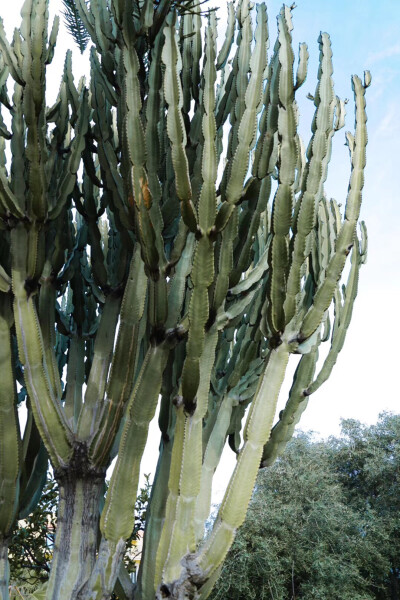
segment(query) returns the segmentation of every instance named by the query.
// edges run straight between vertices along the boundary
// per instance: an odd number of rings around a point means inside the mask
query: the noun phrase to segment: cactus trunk
[[[0,600],[9,600],[9,573],[8,546],[8,542],[6,538],[0,536]]]
[[[92,573],[95,562],[98,545],[99,509],[101,499],[104,492],[104,477],[99,474],[89,474],[85,476],[74,476],[74,472],[58,476],[59,492],[59,503],[57,517],[57,524],[50,578],[47,587],[46,600],[69,600],[73,598],[85,598],[82,592]]]

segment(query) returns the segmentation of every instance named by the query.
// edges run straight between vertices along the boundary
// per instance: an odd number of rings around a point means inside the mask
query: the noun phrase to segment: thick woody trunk
[[[6,538],[0,537],[0,600],[9,600],[9,572],[8,549],[8,542]]]
[[[80,597],[80,593],[91,576],[94,567],[98,545],[99,504],[104,488],[104,474],[89,472],[77,474],[73,469],[61,475],[56,473],[60,492],[59,507],[57,519],[57,527],[51,573],[48,585],[46,600],[71,600]]]

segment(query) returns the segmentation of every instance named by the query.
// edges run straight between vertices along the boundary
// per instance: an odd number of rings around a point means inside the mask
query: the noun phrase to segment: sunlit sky
[[[398,348],[400,341],[399,313],[400,307],[400,214],[398,184],[400,145],[400,0],[298,0],[293,16],[295,49],[303,41],[307,42],[310,54],[309,70],[307,80],[297,97],[300,109],[301,133],[307,144],[313,108],[312,102],[305,99],[307,92],[314,93],[318,63],[318,37],[320,31],[327,31],[332,38],[335,90],[340,97],[349,99],[346,127],[335,136],[332,159],[326,189],[328,195],[343,203],[346,197],[350,166],[344,131],[355,127],[350,76],[354,73],[361,75],[366,68],[372,72],[372,85],[367,92],[367,105],[369,138],[362,217],[367,223],[369,235],[368,263],[361,270],[359,292],[344,349],[330,378],[311,399],[301,422],[301,429],[315,431],[324,436],[339,434],[340,418],[355,418],[369,424],[376,421],[378,414],[385,410],[399,412],[399,386],[400,364]],[[69,35],[62,30],[56,50],[56,56],[50,69],[49,105],[57,94],[66,48],[75,46]],[[2,0],[0,10],[7,31],[18,25],[22,1],[6,2]],[[276,18],[282,3],[272,0],[267,3],[272,48],[275,38]],[[83,57],[74,49],[73,67],[78,78],[87,62],[87,52]],[[225,23],[225,2],[215,2],[210,4],[219,7],[220,25]],[[62,9],[62,0],[50,0],[50,15]],[[153,454],[149,453],[144,470],[154,472]],[[155,426],[149,435],[158,435]]]

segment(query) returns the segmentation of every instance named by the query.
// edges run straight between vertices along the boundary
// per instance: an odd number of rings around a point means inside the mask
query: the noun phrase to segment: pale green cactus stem
[[[325,280],[317,291],[313,303],[305,317],[299,335],[300,340],[306,339],[315,331],[321,322],[325,311],[331,302],[336,284],[343,270],[347,255],[354,243],[355,230],[361,204],[361,197],[364,180],[364,170],[366,159],[365,149],[367,142],[365,102],[365,88],[358,76],[352,76],[352,83],[356,105],[356,127],[354,141],[354,150],[351,157],[352,168],[343,224],[339,233],[336,244],[336,251],[329,263]]]
[[[197,497],[194,519],[196,540],[197,545],[203,539],[204,533],[204,524],[208,517],[210,512],[211,502],[212,482],[215,471],[219,463],[225,443],[227,433],[231,418],[233,401],[231,397],[228,396],[220,400],[220,405],[216,416],[215,423],[211,431],[205,450],[201,475],[200,490]]]
[[[10,571],[8,557],[8,544],[7,539],[0,536],[0,600],[9,600],[9,583]]]
[[[63,473],[56,473],[60,491],[56,535],[54,545],[54,555],[51,572],[46,591],[46,597],[55,600],[61,598],[74,598],[78,597],[79,592],[91,575],[95,564],[97,548],[98,509],[101,496],[103,492],[104,478],[95,472],[87,473],[82,472],[81,477],[73,477]],[[80,568],[77,574],[77,564]]]
[[[123,428],[117,461],[111,479],[103,511],[101,517],[101,530],[107,539],[115,543],[126,539],[130,536],[138,483],[140,463],[147,437],[149,424],[154,416],[161,384],[161,379],[168,355],[168,347],[149,347],[134,389],[127,404],[125,422]],[[117,502],[113,501],[114,497],[125,497],[123,511]]]
[[[321,369],[316,378],[307,389],[308,394],[314,393],[329,377],[336,362],[339,353],[343,347],[348,328],[350,323],[355,299],[357,295],[358,288],[359,270],[361,265],[365,261],[366,253],[366,234],[365,225],[362,221],[361,225],[363,229],[362,248],[360,251],[358,240],[354,243],[351,256],[351,266],[347,283],[344,287],[342,295],[338,289],[338,294],[335,298],[335,319],[331,342],[331,347]]]
[[[212,532],[204,544],[200,546],[197,560],[202,570],[210,575],[223,561],[229,548],[233,541],[236,529],[243,523],[254,485],[265,441],[269,436],[275,414],[277,399],[283,380],[289,356],[287,345],[282,343],[276,350],[270,351],[264,372],[259,380],[258,388],[247,418],[244,436],[244,445],[239,454],[237,464],[220,507]]]
[[[192,195],[189,173],[188,161],[185,150],[186,140],[186,134],[181,110],[183,105],[183,97],[179,74],[181,67],[181,60],[177,42],[177,35],[175,27],[175,18],[170,18],[168,23],[164,30],[165,42],[162,53],[162,59],[166,67],[164,78],[164,95],[169,108],[167,115],[167,129],[169,138],[171,142],[172,161],[175,175],[176,192],[181,204],[182,217],[189,229],[195,233],[198,225],[194,207],[191,199]]]
[[[333,125],[334,110],[336,103],[333,87],[332,76],[333,71],[332,62],[332,54],[328,34],[321,34],[320,41],[321,54],[318,85],[314,99],[316,110],[312,126],[313,134],[309,145],[307,162],[303,179],[303,187],[298,203],[299,208],[294,230],[294,238],[290,269],[287,284],[287,293],[284,305],[286,323],[290,321],[295,314],[296,296],[300,290],[301,267],[304,262],[307,237],[315,225],[317,207],[321,196],[321,189],[327,175],[327,160],[330,155],[331,141],[334,130]]]
[[[77,434],[80,440],[88,440],[93,438],[98,432],[98,427],[101,416],[101,409],[104,402],[104,396],[107,383],[108,374],[112,359],[115,333],[119,316],[121,299],[110,294],[107,298],[103,308],[94,346],[93,357],[84,400],[84,408],[80,414],[77,426]]]
[[[170,470],[172,444],[174,439],[169,439],[167,443],[161,449],[153,484],[151,498],[148,510],[146,512],[146,536],[144,542],[138,581],[137,594],[139,598],[145,598],[154,596],[155,588],[156,557],[159,542],[164,523],[167,498],[168,494],[168,482]]]
[[[48,376],[48,371],[44,369],[45,359],[43,341],[33,297],[28,295],[24,285],[28,277],[26,268],[28,245],[28,235],[23,225],[19,224],[11,233],[12,249],[12,287],[14,295],[14,314],[20,359],[25,368],[24,378],[29,395],[31,399],[36,422],[42,437],[45,441],[54,465],[62,466],[67,463],[72,451],[71,440],[71,432],[59,402],[55,400]]]
[[[189,311],[189,321],[191,325],[189,332],[188,353],[183,370],[182,391],[184,407],[190,412],[190,403],[197,391],[197,405],[193,417],[183,415],[182,411],[178,410],[178,425],[182,434],[182,438],[175,436],[173,453],[177,444],[184,444],[182,450],[175,450],[181,455],[182,469],[179,478],[179,488],[176,488],[175,474],[171,471],[169,484],[170,494],[167,504],[165,526],[161,537],[156,568],[156,586],[160,580],[163,567],[162,577],[166,582],[177,578],[181,569],[180,558],[186,552],[194,550],[196,535],[190,524],[193,520],[196,498],[200,490],[200,472],[197,467],[199,459],[201,464],[201,423],[207,407],[207,397],[202,390],[202,379],[206,382],[205,390],[208,389],[214,351],[206,350],[208,340],[215,348],[216,336],[212,337],[210,332],[207,336],[204,348],[198,342],[204,338],[204,327],[207,316],[198,321],[199,331],[194,326],[194,316],[198,320],[199,310],[193,311],[192,323]],[[203,153],[203,185],[201,189],[198,207],[200,231],[210,231],[215,219],[215,184],[216,174],[215,137],[216,133],[214,116],[215,98],[214,84],[215,72],[211,29],[209,27],[206,45],[205,82],[203,93],[204,110],[203,123],[204,144]],[[192,275],[194,289],[190,306],[196,307],[196,293],[199,301],[207,306],[207,296],[202,300],[201,286],[206,291],[212,280],[212,262],[207,266],[206,254],[212,259],[212,249],[208,240],[203,236],[198,243]],[[196,353],[189,363],[191,355],[191,336],[195,334]],[[200,279],[197,272],[201,257],[208,270],[204,270]],[[255,68],[262,44],[258,34],[257,39]],[[186,382],[186,377],[190,377],[190,388]],[[255,77],[259,77],[259,71],[255,69],[256,73]],[[195,366],[199,370],[195,377]],[[203,363],[205,371],[202,378]],[[204,351],[204,361],[202,357]]]
[[[291,224],[294,199],[295,168],[298,154],[296,139],[297,120],[294,99],[293,67],[294,57],[291,45],[291,33],[292,27],[290,10],[285,6],[278,17],[278,37],[279,49],[277,53],[279,64],[279,78],[276,82],[278,89],[279,102],[278,113],[278,138],[280,146],[280,154],[278,162],[278,187],[273,201],[271,226],[272,230],[272,240],[270,248],[271,266],[267,289],[268,293],[267,325],[272,336],[282,333],[285,327],[285,319],[284,304],[286,288],[285,284],[289,267],[289,233]]]
[[[139,324],[144,312],[146,293],[146,279],[143,265],[138,248],[131,262],[130,270],[121,307],[118,335],[112,359],[106,392],[106,401],[104,405],[96,434],[91,445],[91,452],[92,460],[100,466],[106,463],[113,438],[109,431],[117,432],[124,407],[129,398],[137,364],[139,347],[137,342],[141,339],[138,334]]]
[[[2,377],[2,384],[0,390],[0,469],[1,476],[0,499],[0,537],[7,535],[14,521],[18,507],[19,481],[21,453],[19,424],[16,403],[16,389],[13,371],[13,361],[10,329],[13,323],[12,313],[9,296],[0,292],[0,335],[2,342],[0,348],[0,366]]]
[[[0,600],[8,600],[9,573],[8,550],[8,537],[18,510],[19,492],[19,481],[21,454],[19,424],[16,406],[16,390],[13,369],[13,363],[10,328],[12,324],[12,313],[9,296],[0,292],[0,337],[2,341],[0,348],[0,368],[2,375],[2,383],[0,391],[0,471],[1,477],[0,498]]]
[[[285,407],[280,415],[278,423],[273,427],[269,441],[265,444],[262,456],[262,467],[269,467],[284,451],[285,447],[292,437],[295,427],[298,423],[302,414],[307,406],[308,398],[306,391],[314,375],[316,363],[318,357],[317,346],[314,346],[312,351],[302,356],[294,376],[292,387],[289,393],[289,397]]]
[[[48,374],[52,391],[55,397],[60,398],[62,394],[61,383],[54,349],[55,345],[55,331],[54,327],[55,315],[56,293],[54,285],[54,277],[52,273],[52,266],[47,260],[42,272],[41,281],[41,285],[39,297],[39,306],[38,315],[41,326],[44,347],[45,361],[48,366]]]
[[[225,39],[222,45],[217,59],[216,68],[218,70],[224,67],[228,59],[229,54],[234,40],[235,24],[236,23],[235,19],[234,2],[227,2],[228,20]]]

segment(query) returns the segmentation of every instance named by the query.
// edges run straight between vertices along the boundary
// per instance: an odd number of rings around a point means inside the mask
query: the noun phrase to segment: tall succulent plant
[[[40,492],[37,473],[43,478],[49,457],[61,491],[52,572],[46,590],[47,600],[108,599],[115,587],[128,598],[207,598],[247,508],[259,466],[271,465],[290,438],[311,393],[327,379],[343,344],[357,291],[358,271],[366,256],[366,231],[362,223],[360,242],[357,236],[367,137],[364,93],[371,76],[352,78],[356,109],[355,133],[347,135],[352,168],[344,215],[324,191],[333,135],[344,125],[344,103],[334,94],[330,40],[324,32],[319,39],[320,57],[311,140],[306,151],[297,131],[298,112],[295,94],[306,78],[308,51],[301,43],[295,77],[291,9],[284,5],[278,17],[278,36],[270,59],[266,6],[258,3],[256,18],[248,0],[228,4],[227,34],[218,54],[216,16],[211,10],[204,24],[196,1],[102,0],[68,2],[91,39],[91,82],[75,84],[69,51],[55,105],[46,106],[46,68],[55,53],[58,19],[48,37],[48,0],[24,0],[21,26],[10,43],[0,25],[0,103],[11,119],[0,120],[0,270],[1,386],[0,595],[6,599],[6,538],[19,510],[27,510]],[[134,590],[120,561],[132,529],[141,458],[158,404],[161,435],[160,452],[146,527],[144,552],[137,586]],[[204,524],[209,512],[213,476],[227,439],[237,458],[236,466],[211,533],[204,539]],[[276,419],[277,401],[291,353],[300,356],[287,404]],[[17,392],[28,406],[28,424],[21,440],[16,409]],[[315,376],[320,343],[331,344],[323,365]],[[115,464],[106,498],[103,491],[105,472],[115,457]],[[347,283],[340,286],[347,255],[352,254]],[[14,80],[14,96],[8,97],[9,77]]]

